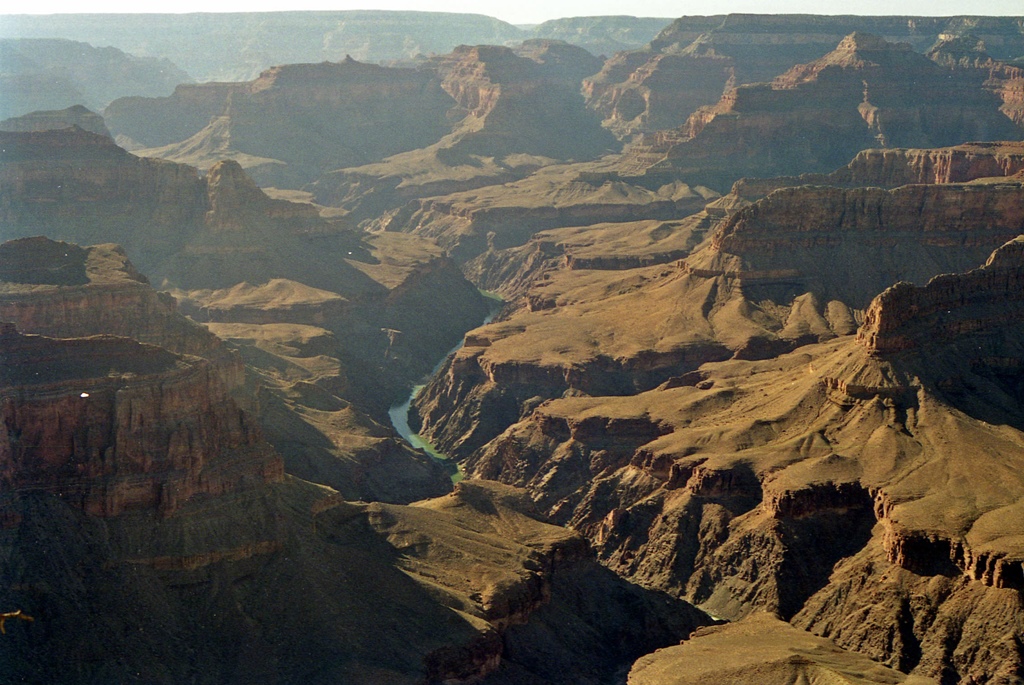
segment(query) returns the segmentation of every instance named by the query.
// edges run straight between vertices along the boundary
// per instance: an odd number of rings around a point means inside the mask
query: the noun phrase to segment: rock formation
[[[871,231],[884,229],[903,265],[953,271],[970,250],[1002,240],[994,226],[1019,234],[1020,185],[945,185],[882,189],[794,188],[777,192],[723,220],[681,275],[655,268],[616,272],[553,271],[534,285],[527,298],[530,309],[467,335],[467,343],[418,403],[428,434],[443,448],[463,457],[468,475],[525,486],[543,511],[589,537],[608,566],[644,584],[680,594],[721,616],[737,618],[760,606],[901,671],[928,677],[999,681],[1023,667],[1018,653],[1000,638],[1020,617],[1013,607],[985,626],[982,618],[999,601],[1015,607],[1021,553],[1009,532],[1021,483],[1014,464],[1023,457],[1019,397],[1021,243],[1015,239],[995,250],[983,268],[890,288],[868,305],[858,285],[894,280],[884,260],[871,254]],[[770,316],[801,345],[789,354],[749,345],[735,350],[733,361],[712,362],[744,327],[764,326]],[[802,267],[796,263],[822,246],[842,261],[848,238],[859,242],[849,253],[864,255],[854,279],[822,253]],[[767,303],[773,289],[813,274],[821,294]],[[702,270],[726,254],[765,261],[748,271],[738,266],[729,287],[725,271]],[[802,229],[834,225],[809,209],[844,219],[814,239]],[[771,207],[802,208],[771,229]],[[963,208],[976,200],[1003,208],[974,224],[987,210]],[[657,367],[679,373],[657,388],[635,394],[657,382]],[[833,212],[828,197],[846,197],[852,204]],[[646,312],[668,312],[673,318],[647,321]],[[766,239],[749,243],[738,236],[748,230]],[[674,298],[674,310],[661,305],[662,292]],[[919,608],[908,599],[915,591],[925,598]],[[863,325],[855,340],[852,333],[863,309]],[[516,422],[495,438],[504,421]]]
[[[167,516],[196,495],[213,495],[283,478],[281,458],[261,439],[255,420],[241,411],[229,393],[242,385],[242,364],[215,336],[175,311],[174,299],[154,292],[117,245],[85,248],[40,237],[0,243],[0,321],[4,322],[0,344],[3,355],[3,439],[0,444],[4,490],[4,508],[16,510],[19,496],[36,491],[55,493],[90,515],[115,516],[131,509],[159,510]]]
[[[278,66],[264,71],[258,78],[238,88],[229,86],[186,90],[167,104],[174,106],[196,92],[204,104],[221,95],[227,96],[213,120],[186,140],[138,151],[143,156],[160,157],[205,168],[223,158],[234,158],[272,184],[295,188],[331,169],[366,164],[400,152],[429,145],[451,130],[445,114],[453,103],[429,71],[383,67],[346,58],[342,61]],[[161,127],[164,116],[151,120],[148,127],[136,132],[134,127],[120,129],[114,124],[139,122],[140,112],[165,104],[136,101],[117,103],[121,116],[112,120],[113,134],[124,134],[133,140],[167,138]]]
[[[675,645],[634,664],[632,681],[856,679],[866,682],[1016,682],[1024,672],[1020,514],[1024,485],[1022,296],[1024,211],[1019,20],[734,15],[679,19],[644,50],[602,60],[557,39],[462,47],[388,67],[346,60],[272,67],[252,82],[182,86],[171,97],[123,99],[107,110],[121,145],[202,161],[204,170],[127,154],[82,109],[34,113],[0,134],[0,233],[17,239],[0,248],[0,611],[22,608],[34,621],[8,624],[0,659],[16,680],[199,682],[476,682],[601,683],[623,678],[629,663],[657,646]],[[447,461],[406,445],[387,424],[394,407],[462,335],[463,341],[414,401],[411,421]],[[322,58],[338,48],[349,28],[320,29]],[[710,620],[685,602],[737,623],[679,639]],[[467,278],[508,298],[498,315]],[[721,656],[739,641],[759,642],[731,660]],[[571,26],[629,26],[612,19]]]
[[[90,515],[115,516],[131,509],[148,509],[171,515],[185,501],[200,495],[218,495],[247,485],[279,481],[283,476],[282,460],[262,441],[253,421],[237,409],[217,368],[207,360],[180,358],[158,347],[141,344],[130,339],[102,336],[90,338],[60,339],[20,335],[12,324],[5,324],[0,336],[5,361],[2,394],[3,436],[0,440],[0,467],[7,518],[18,516],[16,501],[28,492],[51,492]]]
[[[964,17],[960,18],[824,16],[739,14],[726,16],[683,17],[668,25],[646,48],[613,56],[606,64],[603,72],[587,81],[588,104],[601,112],[607,125],[623,137],[678,127],[700,106],[716,103],[724,90],[744,84],[770,81],[795,65],[815,60],[830,52],[843,37],[857,31],[875,34],[894,42],[910,43],[916,52],[932,54],[943,64],[960,64],[966,48],[972,54],[961,66],[975,66],[977,44],[992,48],[985,55],[1000,61],[1014,58],[1024,51],[1019,32],[1010,18]],[[952,62],[948,61],[953,52],[958,53]]]
[[[726,93],[716,106],[697,110],[680,129],[646,136],[633,150],[634,159],[623,163],[627,168],[648,166],[648,173],[672,170],[675,175],[712,185],[730,183],[741,175],[765,176],[831,170],[847,162],[857,151],[872,147],[925,147],[948,146],[972,140],[1019,139],[1022,131],[1000,110],[999,96],[983,87],[989,73],[973,68],[947,70],[912,50],[909,45],[891,43],[870,34],[854,33],[843,39],[835,50],[821,58],[792,68],[769,83],[742,85]],[[662,162],[648,163],[660,155]]]
[[[1019,182],[986,186],[955,184],[903,186],[889,191],[876,188],[793,187],[780,189],[730,217],[713,236],[708,248],[686,262],[695,275],[736,278],[748,285],[778,283],[812,291],[824,302],[840,298],[855,309],[863,309],[877,292],[899,280],[923,283],[936,274],[964,270],[982,262],[991,250],[1024,231],[1024,213]]]
[[[222,114],[231,93],[244,91],[246,84],[242,82],[226,83],[213,82],[196,84],[179,84],[170,96],[162,97],[152,97],[130,96],[116,99],[107,106],[103,113],[105,121],[114,132],[119,144],[129,150],[160,147],[187,139],[203,129],[213,118]]]
[[[115,242],[124,246],[135,258],[144,271],[151,273],[156,264],[182,247],[202,223],[207,207],[206,189],[195,168],[162,161],[136,158],[117,146],[109,137],[73,128],[61,130],[0,134],[0,223],[5,239],[44,234],[52,238],[87,244]]]
[[[455,148],[460,152],[485,156],[504,156],[513,152],[542,155],[558,159],[589,158],[615,148],[615,143],[585,109],[579,90],[582,79],[600,69],[600,61],[582,49],[557,41],[528,41],[515,50],[492,46],[461,46],[449,55],[438,58],[434,66],[446,90],[468,115],[459,127],[463,132]]]
[[[456,123],[451,133],[425,149],[397,155],[380,163],[336,171],[319,179],[312,190],[318,202],[345,208],[359,219],[371,219],[410,200],[514,181],[559,159],[587,160],[618,149],[619,145],[601,126],[597,117],[586,109],[579,89],[582,78],[600,69],[600,61],[584,50],[559,41],[533,40],[514,48],[494,46],[460,46],[450,54],[434,58],[423,68],[432,70],[456,103],[450,115]]]
[[[742,179],[733,185],[732,194],[748,200],[760,198],[779,188],[803,185],[824,185],[840,187],[875,186],[889,188],[913,184],[965,183],[981,179],[994,179],[1012,177],[1024,170],[1024,142],[1012,141],[977,142],[942,148],[914,149],[872,149],[859,152],[847,165],[827,174],[803,174],[791,177],[751,178]]]
[[[984,266],[963,274],[948,274],[935,277],[921,288],[902,281],[887,289],[874,299],[865,314],[864,322],[858,333],[858,340],[874,354],[890,354],[935,343],[955,340],[973,332],[988,331],[1008,325],[1018,318],[1020,305],[1021,254],[1024,250],[1024,242],[1019,238],[1008,243],[992,254]]]
[[[0,119],[19,116],[38,110],[58,110],[80,104],[99,112],[115,98],[128,95],[159,96],[167,94],[179,83],[190,81],[189,75],[167,60],[130,55],[112,47],[99,48],[84,42],[76,42],[59,35],[42,38],[13,38],[9,34],[0,38],[0,84],[4,93],[0,108]]]
[[[217,358],[225,356],[223,347],[215,336],[177,312],[175,299],[152,289],[147,279],[135,269],[122,248],[111,244],[83,248],[77,245],[38,237],[0,243],[0,320],[14,324],[18,331],[59,338],[74,338],[101,335],[111,335],[130,338],[167,349],[175,353]]]
[[[413,202],[382,217],[378,222],[385,230],[410,232],[437,240],[458,262],[466,261],[492,248],[501,249],[521,245],[539,231],[558,227],[591,225],[595,223],[678,218],[698,211],[718,194],[708,188],[677,183],[666,183],[653,189],[617,180],[609,180],[599,173],[587,173],[586,167],[555,165],[540,170],[523,180],[501,186],[494,186]]]
[[[7,673],[14,677],[56,679],[75,684],[102,678],[241,683],[274,683],[297,677],[312,683],[407,683],[522,678],[567,685],[598,678],[625,666],[646,649],[673,643],[709,619],[687,605],[632,586],[595,564],[580,536],[540,521],[520,492],[495,484],[465,485],[448,497],[423,502],[415,507],[344,502],[331,490],[288,478],[284,482],[191,500],[167,518],[145,509],[107,518],[83,514],[46,492],[25,492],[0,535],[5,582],[0,601],[21,606],[36,619],[26,631],[9,628],[0,649]],[[113,628],[105,634],[85,629],[97,619]],[[600,602],[585,599],[598,592]]]
[[[1024,231],[1020,184],[907,186],[888,191],[877,188],[798,187],[781,189],[754,204],[718,219],[704,243],[678,264],[609,271],[593,256],[585,269],[560,268],[534,281],[524,298],[525,306],[507,319],[473,332],[449,365],[416,401],[426,432],[443,450],[465,458],[543,400],[571,393],[631,395],[692,371],[704,363],[734,356],[747,359],[768,358],[803,344],[852,333],[875,294],[900,279],[922,284],[938,274],[968,269],[982,262],[993,249]],[[592,254],[615,254],[617,244],[600,242]],[[530,249],[543,251],[543,242]]]
[[[997,637],[1017,620],[1014,608],[989,624],[950,633],[950,616],[957,611],[980,620],[993,602],[1007,602],[1017,583],[1021,552],[1008,532],[1022,487],[1014,465],[1021,457],[1020,411],[1016,403],[1020,349],[1017,285],[1021,263],[1019,242],[1010,242],[977,272],[940,278],[920,290],[920,301],[936,296],[963,304],[946,315],[968,323],[945,335],[929,335],[927,307],[914,314],[913,301],[884,293],[870,309],[894,314],[869,317],[859,342],[848,336],[766,361],[707,364],[698,373],[634,397],[566,398],[545,403],[469,459],[469,472],[527,486],[540,506],[591,538],[608,564],[641,582],[680,593],[719,615],[738,617],[759,606],[776,612],[895,668],[934,678],[1000,678],[1021,668],[1019,655]],[[924,342],[911,353],[884,353],[871,331],[897,312],[920,322]],[[900,609],[909,591],[923,593],[925,607]],[[877,620],[851,619],[870,604]],[[887,642],[879,632],[899,627],[900,639]],[[997,309],[1007,313],[1002,320],[987,314]],[[831,564],[847,556],[831,576]]]
[[[685,643],[660,650],[637,661],[629,673],[628,685],[689,685],[711,681],[753,685],[768,682],[798,682],[802,679],[811,681],[835,678],[845,682],[920,685],[936,685],[939,680],[917,676],[910,677],[881,665],[862,655],[840,649],[827,640],[796,629],[765,613],[758,612],[737,623],[699,629]]]
[[[683,220],[669,221],[651,220],[616,222],[547,230],[536,233],[523,245],[500,250],[489,244],[488,250],[462,267],[467,276],[482,287],[499,293],[510,303],[519,304],[524,300],[530,309],[541,309],[544,305],[542,298],[529,298],[528,293],[533,284],[557,269],[580,270],[624,270],[675,262],[689,255],[716,222],[705,210]]]
[[[606,126],[622,138],[638,132],[649,132],[681,126],[689,115],[700,107],[716,103],[734,79],[735,65],[734,59],[712,52],[701,54],[651,54],[643,52],[620,53],[607,61],[601,72],[585,81],[584,90],[589,106],[602,114]]]

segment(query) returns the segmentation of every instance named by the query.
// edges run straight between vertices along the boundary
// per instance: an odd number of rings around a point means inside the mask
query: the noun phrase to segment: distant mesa
[[[105,124],[103,117],[81,105],[75,105],[63,110],[33,112],[17,117],[8,118],[0,122],[0,131],[17,132],[35,132],[67,128],[76,126],[86,131],[107,137],[112,137]]]

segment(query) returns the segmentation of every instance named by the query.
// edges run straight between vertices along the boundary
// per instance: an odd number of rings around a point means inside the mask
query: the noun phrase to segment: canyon
[[[50,78],[28,63],[28,45],[47,51],[55,70],[78,40],[109,40],[103,63],[165,68],[164,77],[65,84],[72,101],[45,99],[0,121],[0,609],[33,619],[8,622],[0,643],[5,674],[26,682],[543,684],[636,685],[702,682],[1015,683],[1024,678],[1024,550],[1019,543],[1024,457],[1021,369],[1024,266],[1024,38],[1020,18],[733,15],[654,20],[593,16],[519,28],[481,16],[383,11],[100,18],[18,17],[0,31],[0,79],[16,46],[17,79]],[[407,443],[398,408],[429,450]]]

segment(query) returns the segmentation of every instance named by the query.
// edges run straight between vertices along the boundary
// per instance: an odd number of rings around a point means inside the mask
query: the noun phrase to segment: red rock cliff
[[[1024,239],[1018,238],[1007,243],[993,253],[983,267],[963,274],[948,274],[935,277],[922,287],[915,287],[908,283],[899,283],[887,289],[874,299],[866,313],[864,323],[857,335],[857,340],[875,354],[898,352],[976,332],[983,332],[1019,319],[1024,301]]]
[[[114,516],[132,508],[154,509],[169,513],[195,494],[218,494],[252,484],[275,481],[284,477],[281,459],[261,440],[257,429],[229,397],[227,389],[211,362],[193,357],[180,357],[160,348],[128,339],[103,336],[64,340],[18,334],[8,323],[0,333],[5,372],[0,395],[0,473],[7,499],[27,490],[54,492],[92,515]]]

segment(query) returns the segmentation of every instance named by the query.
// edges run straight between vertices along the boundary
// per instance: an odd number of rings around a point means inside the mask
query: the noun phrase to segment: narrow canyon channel
[[[409,411],[412,403],[418,394],[426,386],[426,381],[438,372],[443,366],[449,357],[463,346],[464,338],[441,357],[423,383],[417,384],[412,387],[409,395],[402,403],[393,405],[389,409],[389,417],[394,428],[413,448],[422,450],[435,459],[441,462],[449,469],[453,483],[460,481],[464,475],[460,466],[439,451],[428,441],[412,430],[409,423]],[[493,302],[488,314],[480,325],[488,324],[499,314],[505,301],[497,294],[487,291],[480,290],[481,294]]]

